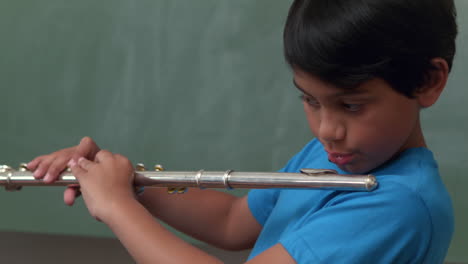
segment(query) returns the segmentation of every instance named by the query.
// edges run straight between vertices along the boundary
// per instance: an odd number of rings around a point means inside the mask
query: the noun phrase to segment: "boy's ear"
[[[440,95],[445,87],[448,79],[449,69],[448,64],[445,59],[439,58],[435,58],[431,60],[431,63],[435,68],[428,73],[427,79],[423,86],[418,89],[415,94],[416,98],[419,102],[420,106],[424,108],[432,106],[438,99]]]

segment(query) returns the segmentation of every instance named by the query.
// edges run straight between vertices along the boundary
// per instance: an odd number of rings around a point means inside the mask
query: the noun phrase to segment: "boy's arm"
[[[208,190],[191,189],[188,193],[181,195],[168,195],[164,188],[147,188],[144,194],[140,197],[140,201],[157,217],[178,229],[199,239],[226,249],[243,249],[251,247],[259,233],[261,228],[252,216],[244,217],[245,213],[251,215],[247,205],[243,203],[242,199],[225,193]],[[71,148],[60,150],[50,154],[41,156],[36,158],[28,164],[28,168],[34,172],[34,176],[39,179],[45,177],[44,182],[54,182],[58,177],[60,172],[64,170],[71,159],[76,161],[81,157],[85,157],[90,160],[94,160],[96,155],[101,150],[90,137],[86,137],[81,140],[79,145]],[[76,187],[68,187],[64,194],[65,204],[72,205],[77,194]]]
[[[94,162],[81,157],[77,162],[70,162],[72,172],[79,181],[84,201],[91,215],[107,224],[138,263],[221,263],[214,257],[209,255],[177,237],[162,226],[159,222],[154,220],[150,212],[136,199],[132,189],[133,171],[130,161],[123,156],[105,151],[100,151],[96,156]],[[200,230],[191,232],[203,234],[199,236],[212,239],[217,236],[225,237],[219,241],[227,243],[231,239],[250,246],[258,235],[261,228],[249,211],[246,198],[237,198],[226,194],[213,192],[193,191],[192,195],[173,203],[182,205],[177,209],[192,210],[178,216],[185,220],[179,220],[187,230]],[[283,263],[287,256],[281,247],[274,247],[253,261],[259,263],[268,259],[273,259],[274,263]],[[171,217],[179,215],[173,210],[164,213]],[[193,202],[195,198],[198,203],[198,211],[188,207],[192,203],[192,207],[197,206]],[[149,198],[167,197],[167,194],[161,195],[161,194]],[[156,203],[149,203],[157,209]],[[221,217],[217,217],[217,212],[221,212]],[[203,223],[208,220],[208,224]],[[240,231],[240,235],[235,233]]]
[[[114,203],[119,208],[112,208],[112,215],[105,219],[101,219],[109,226],[136,261],[138,263],[201,263],[205,264],[214,263],[222,263],[221,261],[184,241],[173,234],[152,218],[150,214],[141,204],[131,200],[125,200],[119,203]],[[248,262],[252,264],[259,263],[276,263],[289,264],[296,263],[293,259],[281,245],[277,244]],[[228,228],[229,232],[237,231],[246,234],[245,230],[249,229],[248,222],[243,223],[242,219],[237,219],[239,224]],[[242,206],[246,206],[246,198],[238,198]],[[250,220],[255,221],[252,215],[245,215],[247,218],[252,217]],[[211,233],[216,236],[215,229]],[[197,231],[197,226],[193,228]],[[236,236],[238,234],[230,234]]]
[[[224,249],[233,250],[239,250],[251,248],[254,244],[262,228],[253,216],[250,211],[247,204],[247,196],[242,197],[238,197],[222,192],[211,190],[190,189],[187,193],[175,195],[170,194],[163,188],[147,188],[142,196],[139,197],[139,201],[155,216],[175,228],[191,236],[208,243]]]

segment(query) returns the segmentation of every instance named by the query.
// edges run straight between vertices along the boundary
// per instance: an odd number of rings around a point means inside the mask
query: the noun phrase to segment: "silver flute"
[[[374,175],[344,175],[338,174],[335,170],[321,169],[303,169],[298,173],[270,172],[237,172],[232,170],[222,171],[166,171],[159,165],[155,165],[155,171],[147,171],[142,164],[138,164],[135,171],[134,184],[135,187],[167,187],[170,193],[183,193],[190,187],[203,188],[246,189],[285,188],[308,189],[324,189],[350,191],[371,191],[378,187],[378,183]],[[12,191],[20,190],[22,186],[66,186],[80,184],[69,170],[65,171],[59,176],[57,180],[51,183],[46,183],[40,179],[35,179],[32,172],[27,170],[26,165],[22,163],[19,170],[15,170],[8,166],[4,165],[0,165],[0,186],[4,186],[6,190]]]

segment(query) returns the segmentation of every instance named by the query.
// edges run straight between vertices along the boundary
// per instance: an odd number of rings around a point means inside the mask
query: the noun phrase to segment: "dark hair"
[[[411,98],[416,90],[427,80],[428,73],[436,68],[430,62],[432,58],[440,57],[446,60],[451,70],[455,49],[455,40],[457,33],[456,12],[453,0],[295,0],[290,8],[284,31],[284,52],[287,63],[294,69],[296,68],[313,75],[324,81],[343,88],[351,88],[373,78],[381,78],[390,84],[397,91]]]

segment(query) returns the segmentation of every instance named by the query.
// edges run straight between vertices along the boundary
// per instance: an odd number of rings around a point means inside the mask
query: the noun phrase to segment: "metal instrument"
[[[234,189],[241,188],[254,189],[277,188],[287,188],[306,189],[310,188],[352,191],[373,191],[378,185],[376,178],[372,175],[339,175],[335,170],[321,169],[302,169],[300,173],[264,172],[237,172],[232,170],[224,171],[166,171],[159,165],[155,165],[155,171],[146,171],[143,164],[138,164],[136,167],[134,183],[135,187],[167,187],[170,193],[184,193],[188,187],[209,188],[217,188]],[[63,172],[55,182],[51,183],[46,183],[39,179],[35,179],[31,171],[27,171],[26,164],[21,164],[19,170],[15,170],[8,166],[4,165],[0,165],[0,186],[4,186],[6,190],[13,191],[20,190],[22,186],[65,186],[78,184],[77,180],[69,170]]]

